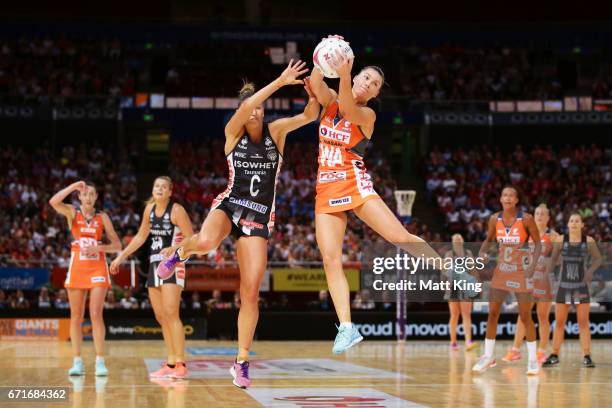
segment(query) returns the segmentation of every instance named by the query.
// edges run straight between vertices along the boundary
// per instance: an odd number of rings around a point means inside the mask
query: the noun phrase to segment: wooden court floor
[[[262,406],[287,407],[413,407],[421,406],[442,407],[612,407],[612,341],[593,341],[592,355],[598,367],[590,369],[581,367],[581,351],[577,340],[567,341],[562,350],[560,367],[542,370],[538,377],[525,376],[525,360],[510,364],[500,362],[509,342],[497,342],[498,366],[482,374],[472,374],[470,369],[478,357],[479,352],[450,351],[446,342],[409,341],[403,344],[392,342],[366,341],[339,357],[331,355],[332,341],[326,342],[255,342],[251,373],[253,387],[247,392],[233,386],[227,369],[233,356],[188,355],[188,366],[195,378],[182,381],[150,381],[145,361],[154,366],[165,356],[162,341],[107,341],[107,363],[110,373],[108,379],[100,380],[93,375],[93,346],[91,342],[84,342],[84,357],[87,373],[81,380],[71,382],[66,374],[71,362],[69,343],[52,341],[0,341],[0,386],[2,390],[17,386],[68,386],[69,400],[63,403],[38,403],[0,401],[0,407],[53,407],[57,406],[109,408],[156,407],[258,407]],[[235,343],[211,341],[189,341],[186,346],[190,349],[235,347]]]

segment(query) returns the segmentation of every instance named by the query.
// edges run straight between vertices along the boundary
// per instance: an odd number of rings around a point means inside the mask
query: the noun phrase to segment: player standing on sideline
[[[491,283],[488,318],[484,353],[473,367],[473,371],[482,372],[496,365],[494,350],[498,322],[502,304],[510,291],[515,294],[519,308],[519,316],[525,325],[528,353],[528,364],[527,375],[534,375],[539,373],[539,366],[536,351],[536,337],[535,326],[531,316],[532,300],[532,286],[530,280],[535,270],[536,262],[529,263],[530,258],[538,259],[541,252],[541,243],[538,229],[532,216],[518,208],[520,198],[518,188],[511,186],[506,186],[502,191],[500,201],[503,209],[490,217],[486,239],[481,248],[479,256],[486,260],[488,256],[487,252],[491,243],[496,240],[499,244],[498,260]],[[533,240],[534,249],[532,254],[528,246],[528,241],[531,236]]]
[[[339,52],[331,58],[330,64],[340,77],[339,92],[331,90],[323,80],[323,75],[319,68],[314,68],[309,81],[312,91],[324,111],[319,128],[319,151],[316,190],[315,217],[316,238],[322,257],[328,285],[340,324],[332,350],[334,354],[342,353],[364,339],[351,321],[349,285],[342,266],[342,250],[347,222],[347,212],[351,210],[371,228],[388,241],[415,255],[441,260],[440,256],[420,238],[409,233],[376,192],[363,160],[368,143],[373,134],[376,118],[374,110],[367,106],[368,102],[377,97],[385,80],[383,71],[377,66],[363,67],[353,79],[351,73],[354,60]]]
[[[89,291],[89,315],[91,320],[94,344],[96,355],[95,376],[107,376],[108,372],[104,360],[105,325],[103,319],[103,308],[107,290],[111,287],[110,278],[105,253],[110,252],[117,252],[121,250],[121,243],[107,214],[96,210],[94,206],[98,195],[94,185],[79,181],[59,191],[49,200],[49,204],[59,213],[66,217],[69,229],[74,239],[71,245],[71,257],[65,283],[70,305],[70,336],[73,354],[73,365],[69,370],[69,375],[84,375],[85,371],[81,355],[82,335],[82,325],[84,317],[86,300]],[[71,204],[64,203],[65,198],[75,191],[79,191],[78,197],[80,204],[77,209]],[[101,244],[103,233],[110,242],[106,245]]]
[[[187,377],[188,373],[185,363],[185,333],[180,317],[180,308],[182,291],[185,286],[185,270],[184,265],[177,266],[177,272],[169,278],[164,280],[158,278],[155,271],[162,258],[161,252],[162,248],[174,245],[180,242],[183,237],[188,238],[194,234],[188,214],[181,205],[171,200],[172,190],[172,180],[166,176],[160,176],[155,179],[151,198],[147,201],[138,233],[134,237],[126,247],[111,264],[111,273],[117,273],[121,264],[133,253],[145,243],[149,235],[152,235],[149,251],[149,266],[146,285],[148,289],[149,299],[157,320],[161,327],[164,341],[168,352],[167,359],[160,369],[150,374],[151,378],[171,378],[182,379]]]
[[[537,262],[535,271],[533,277],[533,294],[535,302],[538,319],[538,331],[540,339],[539,346],[537,353],[537,358],[540,365],[546,358],[546,352],[550,335],[550,327],[549,316],[552,305],[553,293],[552,274],[547,273],[549,259],[552,252],[552,242],[558,235],[555,231],[548,228],[548,223],[550,219],[550,212],[546,204],[540,204],[536,209],[534,213],[534,219],[540,234],[542,246],[541,254]],[[521,359],[520,348],[523,342],[525,335],[525,327],[520,318],[521,317],[517,317],[517,324],[514,339],[513,346],[501,360],[508,362],[516,361]]]
[[[267,244],[274,225],[274,210],[276,186],[282,163],[282,157],[287,133],[316,120],[320,109],[306,84],[305,88],[310,97],[303,113],[289,118],[282,118],[265,125],[263,104],[274,92],[284,86],[305,83],[297,78],[308,71],[303,62],[291,62],[278,78],[257,92],[252,84],[245,84],[239,94],[240,103],[238,108],[225,127],[225,149],[229,170],[228,188],[216,197],[198,235],[185,240],[178,246],[168,248],[161,253],[168,258],[160,263],[157,273],[160,278],[167,279],[173,274],[176,264],[185,260],[193,254],[205,254],[217,248],[231,232],[236,239],[237,256],[240,272],[240,295],[241,303],[238,319],[238,354],[230,372],[234,378],[233,382],[237,387],[246,388],[251,385],[248,359],[259,315],[258,303],[260,286],[267,264]]]
[[[450,315],[449,326],[451,342],[450,346],[451,350],[458,350],[459,348],[457,341],[457,329],[459,317],[462,317],[462,323],[464,331],[465,343],[465,350],[469,351],[479,346],[478,343],[472,341],[472,326],[471,322],[472,300],[464,291],[459,291],[451,289],[449,292],[448,302]],[[459,234],[452,235],[452,249],[445,254],[444,258],[473,258],[472,252],[464,247],[464,238]]]
[[[553,243],[554,248],[549,265],[549,273],[551,273],[560,255],[562,256],[558,287],[556,296],[555,317],[555,326],[553,336],[552,354],[543,362],[543,367],[549,367],[559,364],[558,354],[564,340],[565,326],[569,310],[572,304],[576,306],[576,312],[579,328],[579,338],[584,352],[583,367],[596,367],[590,356],[591,339],[589,315],[590,309],[590,298],[589,287],[594,273],[602,263],[602,256],[593,238],[582,233],[584,225],[582,218],[579,214],[575,213],[570,216],[568,223],[568,234],[557,237]],[[590,254],[591,264],[587,269],[587,262]]]

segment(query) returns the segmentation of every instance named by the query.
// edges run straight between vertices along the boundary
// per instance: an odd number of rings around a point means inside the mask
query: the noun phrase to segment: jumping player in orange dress
[[[531,258],[538,259],[541,252],[541,245],[540,234],[532,216],[518,208],[520,199],[518,189],[511,186],[503,188],[500,200],[503,210],[491,216],[488,227],[487,237],[480,250],[480,258],[488,259],[487,251],[492,241],[497,241],[499,245],[498,259],[491,283],[489,301],[489,311],[484,353],[479,360],[473,367],[473,371],[482,372],[496,365],[494,354],[494,348],[498,322],[502,304],[510,291],[515,294],[519,307],[519,316],[525,326],[528,352],[528,375],[534,375],[539,373],[539,366],[536,353],[536,337],[535,326],[531,316],[532,300],[532,286],[530,278],[534,275],[536,262],[529,262]],[[533,253],[528,246],[529,237],[533,240]]]
[[[377,66],[365,66],[355,77],[351,77],[353,61],[340,52],[331,57],[330,63],[340,77],[339,92],[331,90],[323,80],[323,73],[315,67],[308,81],[317,100],[324,108],[319,130],[319,151],[316,190],[315,217],[316,238],[322,257],[329,288],[340,324],[332,352],[338,355],[364,339],[351,321],[349,288],[342,264],[342,250],[347,221],[347,213],[350,209],[371,228],[388,241],[414,255],[441,260],[440,256],[420,238],[409,233],[376,192],[363,160],[367,145],[373,134],[376,118],[374,110],[365,105],[378,95],[384,82],[384,72]]]
[[[121,250],[121,243],[107,214],[95,210],[94,205],[98,195],[95,187],[80,180],[63,189],[57,193],[49,200],[49,204],[59,213],[67,218],[69,228],[74,239],[71,246],[71,259],[65,283],[65,287],[68,293],[71,314],[70,329],[70,335],[74,359],[72,368],[68,371],[70,375],[84,375],[85,371],[81,357],[82,329],[87,293],[90,293],[89,306],[89,313],[92,325],[93,337],[96,354],[95,376],[107,376],[108,372],[104,362],[104,349],[105,327],[102,314],[106,292],[111,286],[108,266],[106,262],[105,253],[110,252],[117,252]],[[76,209],[73,205],[62,202],[74,191],[79,191],[80,206]],[[104,246],[101,242],[104,233],[110,243]]]
[[[552,282],[552,275],[547,272],[549,262],[552,251],[552,241],[559,235],[553,230],[548,228],[548,224],[550,219],[550,212],[546,204],[541,204],[536,209],[534,213],[534,218],[540,235],[542,246],[541,254],[537,262],[535,271],[533,277],[533,295],[535,302],[538,320],[538,331],[540,339],[537,353],[538,363],[543,363],[547,356],[546,352],[550,335],[550,327],[549,316],[554,296],[554,290]],[[520,318],[518,316],[513,346],[501,360],[508,362],[516,361],[521,359],[520,348],[523,342],[525,335],[525,327]]]

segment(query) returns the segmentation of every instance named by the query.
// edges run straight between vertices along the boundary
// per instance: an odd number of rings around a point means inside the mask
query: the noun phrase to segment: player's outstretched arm
[[[240,105],[225,127],[225,132],[226,138],[233,138],[237,137],[243,127],[247,122],[254,109],[261,105],[277,90],[286,85],[303,84],[303,80],[297,78],[308,72],[305,62],[299,61],[294,63],[292,59],[286,69],[280,75],[280,76],[248,98]]]

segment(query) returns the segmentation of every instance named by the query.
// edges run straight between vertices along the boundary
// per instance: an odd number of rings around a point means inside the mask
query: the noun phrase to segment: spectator
[[[198,291],[194,291],[191,296],[191,309],[194,310],[200,310],[202,307],[202,305],[200,301],[200,295]]]
[[[145,296],[143,300],[140,303],[140,308],[144,310],[145,309],[151,309],[152,307],[148,296]]]
[[[30,302],[26,299],[24,294],[22,290],[17,290],[14,298],[12,307],[18,309],[26,309],[30,308]]]
[[[8,306],[6,299],[6,295],[5,292],[1,289],[0,290],[0,310],[8,308],[9,304]]]
[[[38,303],[38,308],[51,308],[52,306],[52,301],[49,295],[49,293],[48,288],[44,287],[40,289],[37,305]]]
[[[113,290],[109,290],[106,294],[106,298],[104,304],[104,309],[115,309],[119,307],[116,300],[115,293]]]
[[[236,290],[233,297],[233,301],[231,305],[232,308],[238,310],[236,309],[240,309],[241,304],[240,291],[238,290]]]
[[[139,304],[136,298],[132,296],[132,289],[128,287],[124,289],[124,293],[122,298],[120,301],[120,308],[127,309],[138,309]]]
[[[62,288],[58,291],[57,296],[54,303],[56,309],[69,309],[70,307],[66,290]]]
[[[329,294],[327,290],[320,290],[318,294],[318,300],[310,302],[309,304],[309,308],[316,310],[323,310],[325,311],[332,310],[332,306],[330,301],[329,298]]]
[[[220,290],[216,289],[212,291],[212,298],[207,301],[206,303],[209,311],[217,309],[227,309],[231,307],[231,304],[227,303],[228,302],[223,302],[222,297],[222,293]]]
[[[366,289],[364,289],[359,292],[359,296],[356,295],[355,299],[354,299],[352,307],[359,310],[373,310],[376,306],[374,302],[371,298],[370,292]]]

